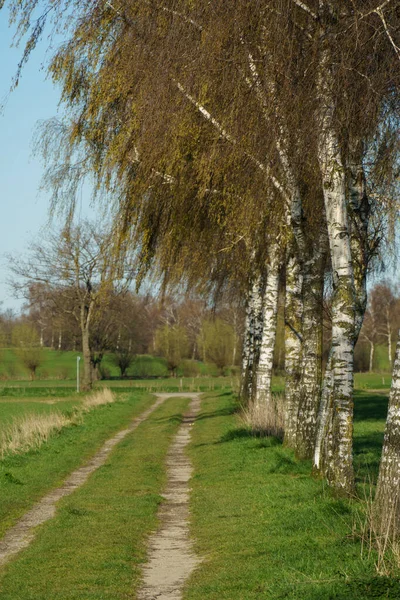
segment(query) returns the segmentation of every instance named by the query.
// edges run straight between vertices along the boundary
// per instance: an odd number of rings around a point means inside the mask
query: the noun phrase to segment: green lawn
[[[187,400],[180,398],[166,402],[132,433],[127,436],[111,454],[106,464],[95,472],[84,486],[60,502],[57,515],[54,519],[40,527],[36,540],[11,563],[5,567],[0,583],[0,596],[2,600],[113,600],[133,598],[140,577],[142,564],[145,560],[145,537],[158,525],[156,516],[165,480],[164,460],[171,440],[181,421],[181,416],[187,405]]]
[[[194,426],[190,453],[196,470],[192,485],[192,534],[203,563],[186,585],[184,600],[273,600],[283,598],[295,600],[363,600],[371,598],[400,598],[400,578],[377,577],[374,554],[361,556],[361,543],[355,525],[363,516],[364,502],[335,499],[324,482],[311,477],[311,462],[299,460],[275,438],[259,438],[252,436],[239,420],[229,378],[200,379],[206,392],[200,416]],[[2,600],[89,600],[133,598],[145,553],[143,544],[146,535],[155,525],[155,516],[165,478],[163,462],[171,437],[176,430],[186,401],[177,398],[167,402],[115,449],[106,465],[98,470],[83,487],[60,503],[56,518],[42,527],[37,540],[6,568],[0,595]],[[102,443],[154,400],[146,391],[181,391],[180,378],[163,380],[111,382],[121,401],[98,408],[85,416],[82,424],[66,428],[38,451],[0,461],[0,535],[47,490],[61,483],[67,474],[88,459]],[[362,499],[377,476],[387,408],[386,384],[380,375],[356,375],[354,448],[358,492]],[[42,381],[41,386],[7,387],[0,398],[0,423],[23,411],[69,410],[79,399],[67,385],[46,388]],[[183,389],[194,392],[192,377],[181,380]],[[281,391],[283,379],[274,378],[274,391]],[[40,403],[44,399],[58,402],[50,405]]]
[[[193,441],[190,452],[195,468],[192,501],[192,532],[198,553],[204,557],[204,562],[186,586],[184,600],[258,600],[262,599],[325,600],[335,599],[362,600],[369,598],[400,598],[400,583],[398,579],[377,578],[374,566],[374,556],[361,558],[361,546],[358,537],[353,534],[353,526],[362,507],[358,502],[335,499],[322,481],[310,477],[311,463],[297,460],[291,451],[283,447],[276,438],[254,438],[238,421],[232,396],[224,392],[204,399],[201,414],[193,429]],[[359,481],[376,476],[386,409],[386,397],[356,393],[355,462]]]
[[[36,372],[35,379],[40,381],[55,380],[62,382],[75,379],[77,370],[77,357],[82,354],[74,351],[60,351],[43,347],[41,363]],[[169,374],[165,358],[148,355],[136,355],[127,371],[127,376],[141,378],[168,377]],[[0,379],[7,384],[11,381],[30,381],[31,374],[21,361],[16,351],[12,348],[2,348],[0,352]],[[219,374],[216,366],[212,364],[205,364],[199,361],[184,360],[178,371],[178,376],[199,376],[214,377]],[[120,371],[116,364],[112,353],[106,353],[100,365],[105,379],[120,377]]]

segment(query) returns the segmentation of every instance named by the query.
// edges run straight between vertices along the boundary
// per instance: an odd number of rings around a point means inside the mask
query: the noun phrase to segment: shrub
[[[195,377],[199,375],[200,373],[200,369],[198,364],[195,360],[191,360],[187,359],[183,360],[180,366],[179,370],[179,374],[180,374],[185,377]]]

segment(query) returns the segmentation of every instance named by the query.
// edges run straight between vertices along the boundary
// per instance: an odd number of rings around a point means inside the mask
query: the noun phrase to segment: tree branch
[[[379,17],[381,20],[384,27],[386,33],[389,39],[391,44],[393,47],[398,58],[400,59],[400,47],[396,45],[390,32],[385,18],[383,12],[382,8],[379,7],[379,8],[374,11]]]
[[[307,14],[313,18],[313,20],[317,20],[317,14],[311,9],[303,2],[300,0],[292,0],[296,6],[297,6],[307,13]]]
[[[186,91],[182,84],[174,80],[178,88],[189,101],[193,104],[206,120],[214,126],[220,134],[223,139],[235,146],[238,146],[238,141],[229,133],[225,129],[197,100]],[[253,155],[246,151],[244,151],[244,155],[252,161],[260,170],[264,172],[271,181],[275,188],[282,194],[287,202],[288,198],[284,188],[278,179],[272,174],[269,166],[263,163]]]

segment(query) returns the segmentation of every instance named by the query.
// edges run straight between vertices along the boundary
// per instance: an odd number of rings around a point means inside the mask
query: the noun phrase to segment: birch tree
[[[104,2],[82,3],[67,43],[57,51],[50,68],[53,78],[61,84],[65,103],[71,107],[74,119],[68,139],[70,149],[82,144],[98,184],[117,194],[118,231],[136,246],[143,273],[155,264],[166,280],[178,282],[184,275],[189,284],[210,279],[220,284],[231,277],[248,283],[250,257],[261,256],[254,273],[265,271],[262,330],[254,388],[255,400],[267,404],[269,400],[279,272],[283,262],[287,262],[288,354],[289,444],[304,430],[294,424],[305,415],[292,383],[300,376],[304,344],[298,343],[305,330],[304,307],[293,308],[304,278],[304,230],[308,230],[314,243],[322,227],[312,227],[314,212],[324,213],[332,272],[332,349],[321,401],[319,436],[332,441],[328,454],[315,462],[339,493],[354,493],[352,458],[353,354],[366,304],[365,280],[370,250],[367,242],[371,204],[366,185],[365,158],[380,129],[385,128],[396,106],[399,77],[397,32],[400,19],[395,1],[357,0],[347,5],[335,0],[236,2],[234,7],[223,4],[166,0],[160,4],[124,0],[117,6]],[[25,29],[36,1],[14,4],[16,14],[22,14]],[[64,8],[71,4],[59,2],[55,6]]]

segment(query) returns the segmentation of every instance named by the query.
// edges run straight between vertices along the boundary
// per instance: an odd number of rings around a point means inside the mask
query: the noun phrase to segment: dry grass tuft
[[[250,428],[252,432],[258,435],[273,436],[283,438],[284,430],[284,397],[280,394],[275,394],[271,399],[267,407],[252,402],[242,410],[242,419],[246,426]]]
[[[115,396],[111,390],[105,387],[104,389],[93,392],[84,398],[83,403],[83,407],[86,411],[98,406],[112,403],[116,400]]]
[[[369,480],[369,496],[365,496],[363,500],[363,511],[357,513],[353,525],[353,535],[361,540],[361,556],[370,559],[372,554],[375,558],[375,568],[378,575],[386,577],[398,576],[400,565],[400,543],[393,533],[396,528],[395,521],[397,513],[396,507],[394,504],[391,514],[387,515],[386,524],[386,530],[382,531],[379,526],[381,521],[377,519],[376,508],[373,498],[373,486]]]
[[[50,436],[59,431],[64,427],[71,424],[70,418],[58,412],[54,412],[47,415],[29,415],[14,421],[0,433],[0,455],[2,459],[5,454],[20,454],[32,449],[37,449],[48,440]]]
[[[93,392],[84,398],[80,407],[75,408],[72,416],[68,416],[56,411],[46,415],[30,415],[14,420],[9,426],[4,428],[0,433],[0,456],[2,460],[6,454],[20,454],[33,449],[37,449],[53,435],[58,432],[63,428],[81,420],[82,414],[88,412],[98,406],[112,403],[116,400],[115,396],[110,389],[107,388]]]

